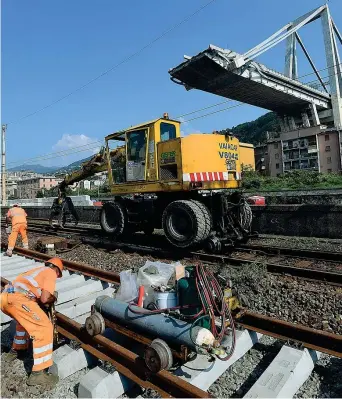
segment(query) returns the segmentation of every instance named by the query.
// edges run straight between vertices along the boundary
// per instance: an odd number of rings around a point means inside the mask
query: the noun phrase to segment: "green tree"
[[[42,190],[38,190],[40,191],[37,191],[36,196],[36,198],[44,198],[45,196],[43,191]]]

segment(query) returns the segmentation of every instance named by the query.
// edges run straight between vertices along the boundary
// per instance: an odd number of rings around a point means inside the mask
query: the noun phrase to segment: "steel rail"
[[[208,398],[209,394],[193,385],[170,373],[164,370],[156,374],[151,374],[141,358],[136,354],[108,339],[101,335],[93,337],[87,334],[83,326],[64,315],[56,311],[57,324],[57,329],[59,333],[69,339],[80,343],[81,347],[96,357],[104,361],[108,361],[115,366],[116,370],[139,385],[148,388],[156,390],[164,397],[181,397]],[[1,276],[1,287],[9,283],[9,281]]]
[[[295,324],[248,311],[242,311],[241,313],[236,315],[234,319],[236,323],[245,328],[251,330],[282,340],[288,341],[288,340],[297,342],[310,349],[329,354],[336,357],[342,358],[342,335],[335,334],[307,327],[299,324]]]
[[[114,365],[118,372],[119,372],[140,386],[157,390],[163,397],[194,398],[208,398],[209,394],[193,385],[165,370],[159,372],[154,374],[149,371],[142,358],[138,355],[112,341],[100,334],[92,337],[87,333],[82,325],[65,316],[60,313],[56,312],[58,327],[58,332],[70,339],[79,342],[84,349],[98,358],[109,362]]]
[[[263,252],[268,254],[281,255],[289,255],[294,257],[298,257],[309,258],[313,260],[331,261],[340,262],[342,263],[342,252],[331,252],[325,251],[313,250],[294,248],[288,248],[276,246],[268,246],[256,244],[245,244],[235,248],[237,251],[241,250],[258,251]]]
[[[86,264],[82,263],[75,262],[63,259],[63,263],[66,269],[70,270],[74,272],[81,273],[87,276],[100,279],[109,283],[113,283],[120,284],[120,278],[119,274],[112,272],[96,268]],[[29,258],[39,261],[48,261],[52,256],[35,251],[18,247],[14,247],[14,252]],[[1,249],[3,250],[7,248],[7,244],[1,243]]]
[[[313,349],[338,357],[342,358],[342,335],[335,334],[288,322],[248,311],[243,310],[234,316],[236,323],[247,329],[265,334],[284,341],[296,341],[308,348]],[[90,270],[98,270],[82,263],[75,268],[78,272],[82,272],[82,268],[86,266],[86,272],[90,275]],[[39,260],[48,258],[48,256],[34,251],[26,250],[33,255]],[[9,282],[5,278],[1,277],[1,285],[3,286]],[[69,319],[65,316],[61,315],[59,320],[64,320]],[[75,328],[80,326],[77,322],[74,326]],[[73,265],[77,264],[74,262],[69,262]],[[23,249],[19,248],[19,254]],[[92,277],[98,277],[96,274]],[[17,247],[14,251],[17,252]]]
[[[272,255],[289,255],[296,258],[301,257],[314,260],[318,260],[334,262],[342,262],[342,253],[338,252],[333,252],[323,251],[292,248],[287,248],[275,246],[267,246],[259,244],[240,244],[239,247],[234,248],[234,250],[239,251],[239,250],[244,251],[248,250],[259,251]],[[108,235],[100,229],[93,227],[77,226],[61,228],[57,226],[52,228],[48,223],[35,223],[29,224],[28,228],[30,231],[30,225],[35,228],[41,229],[42,233],[47,234],[74,233],[80,235],[84,234],[88,236],[92,236],[97,235],[103,237],[108,237]],[[145,246],[137,245],[122,241],[118,242],[112,243],[113,247],[126,247],[132,246],[138,249],[143,250]],[[155,250],[167,253],[169,249],[157,248]],[[33,221],[35,220],[44,221],[45,219],[28,218]],[[193,254],[199,255],[199,253],[193,251]],[[187,252],[183,250],[178,250],[178,252]],[[208,253],[208,256],[215,255]],[[146,246],[146,250],[148,250],[149,246]],[[46,227],[46,231],[42,230]]]
[[[223,255],[207,254],[199,252],[192,252],[193,256],[203,261],[219,263],[227,263],[238,266],[241,265],[247,265],[256,264],[265,265],[267,272],[279,274],[285,274],[302,278],[314,281],[324,281],[335,285],[342,286],[342,273],[338,273],[325,270],[320,270],[313,268],[304,268],[288,265],[271,263],[235,257]]]
[[[225,263],[236,266],[256,264],[265,265],[267,272],[277,274],[283,274],[302,278],[316,282],[326,282],[338,286],[342,286],[342,273],[339,273],[327,270],[320,270],[316,268],[305,268],[282,264],[264,262],[257,260],[245,259],[227,255],[211,254],[203,252],[196,252],[176,251],[172,252],[167,249],[157,248],[122,242],[113,242],[107,243],[101,242],[101,247],[111,249],[115,248],[128,251],[141,253],[173,259],[186,259],[192,262],[196,259],[206,262],[213,263]],[[119,282],[119,276],[114,273],[98,269],[92,268],[97,271],[100,279],[110,282]],[[65,265],[71,270],[77,271],[78,263],[69,261],[65,261]],[[27,251],[22,248],[16,247],[16,250],[24,255],[30,256]],[[82,273],[92,276],[93,270],[88,274],[85,268]],[[31,256],[37,256],[38,252],[33,251],[35,254]],[[48,256],[43,254],[46,258],[47,261]],[[90,267],[88,264],[84,267]],[[188,256],[192,255],[193,259]],[[111,281],[114,277],[115,281]],[[4,248],[4,243],[1,247]]]
[[[144,363],[143,359],[126,348],[110,340],[102,335],[97,335],[92,337],[88,334],[83,326],[63,314],[56,312],[57,326],[58,333],[71,340],[79,343],[83,349],[90,353],[100,360],[107,361],[114,366],[116,370],[140,386],[158,391],[162,397],[195,398],[207,398],[211,396],[208,393],[174,375],[167,371],[163,370],[155,374],[151,373]],[[1,284],[2,288],[10,282],[1,276]]]

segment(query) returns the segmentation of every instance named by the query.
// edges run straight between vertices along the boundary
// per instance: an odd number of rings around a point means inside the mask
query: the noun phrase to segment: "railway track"
[[[300,249],[290,248],[274,247],[254,244],[242,245],[229,254],[213,254],[202,251],[192,251],[176,250],[167,243],[163,236],[154,235],[152,239],[143,235],[136,234],[130,237],[131,242],[119,241],[114,242],[98,228],[92,227],[68,227],[64,229],[52,228],[42,220],[35,223],[33,219],[29,224],[29,231],[40,234],[54,235],[80,239],[83,243],[88,243],[100,248],[111,250],[118,249],[128,252],[133,252],[176,260],[183,259],[196,259],[207,263],[218,264],[229,264],[235,266],[258,264],[264,265],[269,273],[283,274],[314,281],[319,281],[342,286],[342,254],[337,252],[330,252]]]
[[[108,336],[100,335],[91,338],[82,327],[85,319],[90,313],[91,306],[99,295],[112,295],[114,288],[120,282],[119,275],[83,264],[64,260],[66,271],[58,282],[59,299],[56,307],[57,313],[58,330],[61,335],[73,342],[79,343],[77,349],[61,347],[54,352],[54,358],[57,364],[54,369],[62,379],[87,365],[85,350],[98,359],[112,364],[116,368],[114,373],[119,373],[140,386],[158,391],[163,397],[208,397],[207,389],[233,362],[226,362],[222,367],[222,362],[208,364],[213,370],[208,377],[207,369],[203,371],[203,359],[199,359],[202,365],[193,379],[190,370],[196,369],[196,359],[172,373],[164,370],[156,374],[150,374],[139,355],[126,346],[113,341]],[[342,358],[342,336],[290,323],[247,311],[242,311],[235,315],[235,322],[239,327],[236,351],[238,355],[234,361],[245,355],[248,350],[260,339],[261,335],[268,335],[286,342],[295,342],[304,348]],[[37,266],[48,259],[48,255],[16,247],[12,258],[1,257],[2,263],[2,273],[1,282],[2,286],[18,274]],[[296,350],[300,354],[307,353],[302,349],[294,349],[284,345],[278,356],[282,359],[290,351]],[[84,388],[92,376],[87,374],[79,386]],[[125,392],[119,385],[114,388],[116,394],[120,395]],[[310,368],[315,367],[311,360],[306,365]],[[255,392],[258,388],[257,384],[251,388],[251,392]],[[2,324],[10,321],[2,316]],[[61,350],[65,356],[60,356]]]

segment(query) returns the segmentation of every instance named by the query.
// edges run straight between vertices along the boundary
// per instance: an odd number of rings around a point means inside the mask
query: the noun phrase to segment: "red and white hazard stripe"
[[[228,176],[228,172],[198,172],[196,173],[184,173],[183,176],[183,181],[186,182],[197,182],[216,181],[225,181],[229,180]]]

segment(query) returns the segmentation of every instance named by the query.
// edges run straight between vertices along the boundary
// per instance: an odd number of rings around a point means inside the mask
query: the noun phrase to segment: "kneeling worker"
[[[14,204],[13,207],[8,210],[6,217],[6,229],[11,222],[12,226],[11,232],[8,239],[8,248],[6,254],[8,256],[12,256],[12,252],[14,248],[17,239],[18,233],[20,233],[22,240],[24,248],[28,249],[27,224],[27,215],[24,209],[19,206],[18,204]]]
[[[17,323],[16,332],[11,351],[7,355],[7,361],[15,360],[20,353],[28,348],[28,340],[30,336],[33,340],[33,354],[34,364],[30,375],[27,381],[28,385],[56,384],[59,378],[47,372],[49,367],[53,364],[52,358],[53,346],[53,326],[47,315],[40,306],[47,307],[57,299],[57,292],[55,291],[56,279],[62,277],[63,264],[60,258],[52,258],[42,266],[31,270],[20,275],[11,283],[6,286],[1,294],[1,310],[6,314],[15,319]]]

